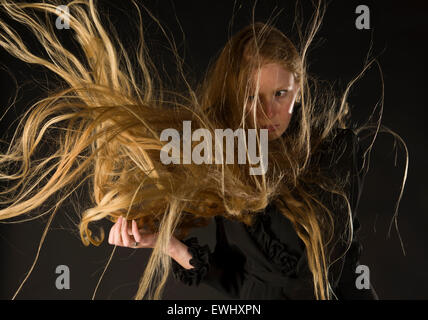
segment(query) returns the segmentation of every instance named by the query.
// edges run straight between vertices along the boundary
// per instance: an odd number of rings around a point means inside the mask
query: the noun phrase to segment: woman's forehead
[[[294,84],[294,78],[293,73],[289,71],[286,67],[281,64],[277,63],[267,63],[258,68],[253,69],[251,73],[251,77],[250,86],[254,87],[258,84],[260,87],[265,85],[270,86],[288,86]]]

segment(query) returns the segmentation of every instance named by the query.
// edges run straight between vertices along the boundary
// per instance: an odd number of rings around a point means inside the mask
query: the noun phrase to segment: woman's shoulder
[[[353,129],[349,128],[333,128],[330,132],[322,141],[319,149],[322,153],[327,154],[338,153],[339,151],[342,155],[346,150],[350,152],[349,148],[352,148],[355,143],[357,142],[358,138],[356,134]]]
[[[357,135],[352,128],[334,128],[331,132],[322,142],[317,152],[318,163],[321,169],[326,171],[333,172],[336,174],[345,174],[357,164],[357,159],[360,155],[359,140]]]
[[[343,186],[345,191],[351,196],[351,208],[355,211],[362,190],[365,172],[362,168],[364,164],[364,157],[359,138],[357,133],[352,128],[338,128],[333,130],[329,136],[325,139],[317,152],[316,159],[319,169],[323,177],[327,177],[338,183],[338,185]],[[330,193],[320,190],[321,197],[333,205],[333,198]]]
[[[361,196],[368,167],[366,161],[363,147],[357,132],[350,128],[339,128],[334,130],[328,139],[327,138],[320,150],[321,155],[319,164],[320,168],[324,175],[332,178],[345,188],[344,190],[348,193],[352,212],[354,219],[357,213],[358,204]],[[339,205],[345,214],[340,218],[347,217],[346,210],[346,206]],[[329,197],[325,199],[331,199],[329,192],[321,195]],[[336,211],[341,213],[341,210]]]

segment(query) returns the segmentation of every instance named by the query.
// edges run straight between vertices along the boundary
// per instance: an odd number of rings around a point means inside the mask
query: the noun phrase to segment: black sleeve
[[[189,262],[194,268],[190,269],[186,269],[174,260],[172,262],[173,273],[175,278],[190,286],[194,285],[198,286],[201,283],[208,285],[229,296],[238,299],[243,283],[243,268],[245,261],[245,256],[236,248],[228,243],[224,228],[222,216],[215,216],[216,228],[216,245],[213,253],[211,252],[208,245],[201,245],[196,237],[192,237],[182,241],[188,246],[188,250],[192,257]]]
[[[362,300],[379,300],[378,296],[371,282],[370,274],[368,274],[369,283],[369,287],[358,289],[357,286],[357,280],[361,275],[361,271],[357,273],[357,268],[360,264],[359,262],[363,249],[363,247],[358,237],[358,233],[360,229],[360,222],[357,215],[358,206],[364,182],[365,174],[363,168],[363,155],[358,136],[351,131],[349,131],[351,136],[350,140],[353,148],[352,153],[353,158],[352,162],[351,181],[351,205],[353,216],[353,223],[354,227],[353,234],[353,239],[350,248],[346,254],[341,276],[338,283],[337,292],[338,299],[349,300],[355,299]]]

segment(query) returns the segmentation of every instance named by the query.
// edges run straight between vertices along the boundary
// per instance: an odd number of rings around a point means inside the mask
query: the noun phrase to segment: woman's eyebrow
[[[285,90],[291,90],[293,86],[291,85],[293,84],[287,84],[289,83],[282,85],[276,87],[275,91],[287,89]]]
[[[292,90],[293,86],[292,84],[288,83],[283,83],[282,85],[276,86],[274,90],[272,90],[272,91],[287,90]],[[250,96],[255,95],[255,88],[250,87],[250,90],[249,88],[248,92]],[[259,87],[259,89],[259,94],[261,91]]]

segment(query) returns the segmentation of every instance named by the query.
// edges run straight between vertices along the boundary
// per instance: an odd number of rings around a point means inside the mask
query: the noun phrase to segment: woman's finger
[[[132,220],[131,223],[129,224],[127,229],[128,235],[131,235],[129,236],[133,235],[133,223],[132,221],[136,221],[134,220]]]
[[[137,247],[141,248],[145,241],[151,243],[145,239],[143,233],[145,228],[139,230],[136,220],[132,220],[131,224],[128,224],[125,218],[120,215],[117,220],[111,228],[109,233],[108,242],[113,245],[131,247],[135,248],[135,241],[139,244]],[[146,237],[151,238],[150,234],[146,234]]]
[[[127,227],[128,224],[126,219],[123,219],[122,225],[121,228],[121,233],[122,239],[124,246],[129,247],[132,241],[129,235],[128,236]]]
[[[111,230],[112,237],[111,242],[111,244],[115,245],[113,244],[115,244],[115,240],[116,236],[115,237],[117,222],[117,220],[112,227]]]
[[[135,220],[132,220],[132,234],[134,237],[135,241],[141,244],[142,240],[142,237],[138,229],[138,228],[137,224]]]
[[[116,222],[114,234],[114,244],[117,246],[121,246],[122,244],[120,232],[120,228],[122,223],[122,216],[120,216],[117,222]]]

